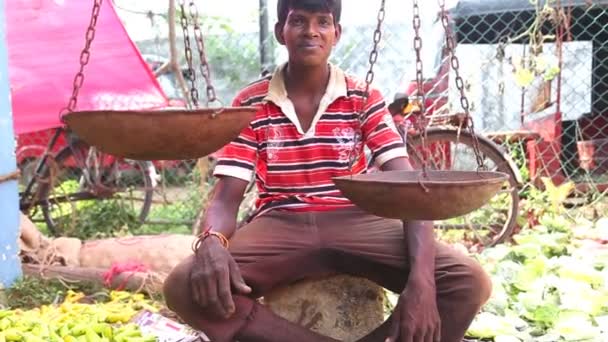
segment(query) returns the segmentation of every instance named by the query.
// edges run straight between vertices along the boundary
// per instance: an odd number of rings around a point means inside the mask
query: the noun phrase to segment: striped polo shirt
[[[220,150],[217,155],[218,159],[214,172],[215,176],[228,176],[250,181],[254,176],[259,194],[256,203],[256,215],[275,209],[302,211],[326,211],[354,205],[340,193],[332,181],[332,177],[368,172],[363,143],[370,149],[378,166],[392,159],[408,155],[379,90],[372,89],[366,106],[362,109],[364,103],[365,83],[347,75],[336,66],[330,65],[330,77],[327,88],[316,114],[308,131],[304,131],[298,119],[293,104],[287,95],[284,83],[285,64],[278,67],[275,73],[250,84],[239,93],[233,102],[232,106],[254,106],[259,108],[255,117],[236,139]],[[350,169],[349,164],[353,155],[358,156]]]

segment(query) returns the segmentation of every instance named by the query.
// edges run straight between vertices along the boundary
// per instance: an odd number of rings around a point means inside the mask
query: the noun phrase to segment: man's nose
[[[309,37],[318,37],[319,35],[319,25],[313,22],[306,24],[305,34]]]

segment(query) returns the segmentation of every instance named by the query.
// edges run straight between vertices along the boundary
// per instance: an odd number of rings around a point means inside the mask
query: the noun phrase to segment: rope
[[[0,184],[6,182],[10,181],[19,180],[21,174],[19,170],[15,171],[5,175],[0,175]]]

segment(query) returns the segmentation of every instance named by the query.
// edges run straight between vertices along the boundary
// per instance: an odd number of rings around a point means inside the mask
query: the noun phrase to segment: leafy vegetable
[[[545,212],[539,219],[536,227],[524,230],[513,238],[514,245],[504,244],[485,250],[476,257],[491,275],[493,282],[493,294],[471,326],[468,332],[469,337],[500,342],[608,341],[608,246],[604,241],[608,221],[602,219],[595,224],[588,222],[575,222],[554,212]]]

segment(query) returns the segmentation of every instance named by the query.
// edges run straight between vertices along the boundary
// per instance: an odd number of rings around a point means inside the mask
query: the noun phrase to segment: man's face
[[[289,12],[284,25],[277,24],[275,27],[275,34],[279,43],[286,46],[289,54],[290,63],[305,66],[317,66],[326,64],[333,48],[340,38],[341,30],[340,25],[335,25],[333,15],[325,12],[314,12],[298,9],[292,9]]]

